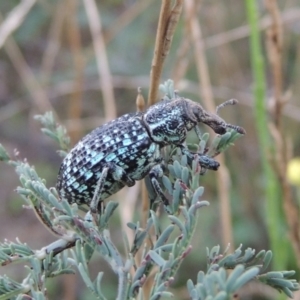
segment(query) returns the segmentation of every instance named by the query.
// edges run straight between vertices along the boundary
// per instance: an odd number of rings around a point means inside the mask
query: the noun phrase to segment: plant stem
[[[263,186],[264,190],[264,196],[266,203],[266,215],[268,231],[270,239],[271,246],[274,253],[274,258],[273,263],[277,266],[273,266],[278,268],[284,264],[286,250],[283,246],[281,217],[280,194],[280,189],[278,188],[277,181],[267,157],[272,150],[270,135],[269,133],[265,101],[266,88],[264,63],[260,41],[260,32],[258,24],[258,20],[257,5],[256,1],[250,0],[246,0],[246,6],[251,35],[250,36],[251,58],[252,69],[254,80],[254,95],[255,99],[254,108],[255,124],[257,131],[261,156],[263,178],[264,182]]]

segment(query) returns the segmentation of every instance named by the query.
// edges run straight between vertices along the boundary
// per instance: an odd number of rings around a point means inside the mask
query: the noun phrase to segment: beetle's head
[[[186,99],[188,102],[187,109],[187,113],[190,117],[192,119],[196,119],[198,124],[199,123],[203,123],[207,125],[213,129],[215,133],[222,135],[226,133],[226,129],[229,128],[233,129],[239,133],[241,134],[245,134],[245,130],[241,127],[227,123],[217,114],[219,109],[229,104],[236,104],[237,100],[232,99],[228,101],[225,102],[217,107],[216,112],[217,113],[211,113],[204,110],[202,106],[198,103],[191,101],[193,100]]]

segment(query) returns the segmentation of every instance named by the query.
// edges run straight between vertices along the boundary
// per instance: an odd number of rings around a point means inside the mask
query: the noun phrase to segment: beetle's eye
[[[222,135],[226,133],[226,128],[220,126],[220,127],[215,128],[214,132],[215,130],[215,133],[220,134]]]
[[[171,122],[169,124],[168,128],[171,130],[173,130],[177,128],[179,124],[178,120],[171,120]]]

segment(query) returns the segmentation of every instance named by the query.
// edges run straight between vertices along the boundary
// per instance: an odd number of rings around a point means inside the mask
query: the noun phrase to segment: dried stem
[[[204,105],[208,111],[214,111],[216,106],[214,102],[212,89],[209,74],[208,67],[205,55],[201,30],[201,28],[196,15],[196,3],[192,0],[185,0],[185,19],[188,24],[192,41],[194,48],[195,60],[201,87],[200,93],[202,94]],[[220,200],[221,222],[223,244],[224,248],[229,242],[232,249],[234,248],[232,232],[231,215],[229,192],[230,180],[226,166],[225,168],[224,155],[222,154],[217,157],[222,166],[217,173],[217,177],[218,195]]]
[[[176,1],[171,11],[171,0],[162,0],[161,8],[156,36],[155,46],[150,75],[150,83],[148,97],[148,106],[153,105],[157,101],[158,89],[160,83],[163,65],[166,57],[168,55],[171,45],[176,26],[178,22],[182,8],[183,0],[176,0]],[[148,195],[144,181],[142,184],[142,224],[146,224],[149,212],[149,202]],[[149,280],[144,284],[143,290],[145,298],[149,296],[153,280]],[[149,239],[147,243],[150,243]]]
[[[283,83],[282,68],[282,54],[283,32],[282,23],[278,6],[276,0],[265,0],[266,6],[270,14],[271,20],[271,25],[266,34],[267,50],[268,57],[271,65],[274,83],[274,112],[273,116],[274,124],[270,124],[270,131],[273,137],[275,146],[275,158],[274,156],[275,165],[274,169],[277,175],[282,190],[284,210],[289,229],[289,235],[297,258],[298,266],[300,266],[300,235],[299,231],[300,225],[298,215],[299,217],[299,210],[295,202],[293,201],[289,184],[286,177],[288,156],[287,149],[287,143],[284,136],[281,119],[282,115],[283,107],[287,101],[284,100],[282,88]]]
[[[157,100],[158,89],[162,72],[163,64],[167,55],[168,55],[171,44],[175,30],[177,24],[179,19],[182,8],[183,0],[177,0],[171,10],[171,0],[162,0],[162,4],[159,18],[158,27],[157,31],[155,44],[154,55],[152,62],[150,77],[150,84],[148,98],[148,104],[149,106],[155,103]]]
[[[8,37],[4,45],[4,48],[7,54],[18,73],[27,89],[28,89],[30,95],[33,101],[32,107],[36,107],[39,112],[43,112],[51,110],[51,111],[55,112],[44,91],[40,85],[34,74],[27,63],[18,46],[15,41],[12,37]],[[0,21],[2,20],[2,16],[0,13]]]
[[[153,105],[157,100],[158,87],[159,87],[163,64],[163,60],[162,51],[163,47],[164,35],[166,31],[168,18],[170,13],[171,5],[171,0],[162,0],[160,14],[159,18],[155,44],[154,55],[152,61],[150,76],[150,83],[148,96],[148,100],[147,102],[148,106]],[[144,179],[141,184],[142,198],[142,218],[141,223],[143,227],[146,224],[149,212],[150,206],[148,194],[145,184]],[[145,298],[149,298],[152,284],[153,284],[153,277],[144,283],[143,289],[143,293]],[[136,259],[140,261],[140,255],[138,252]],[[151,242],[149,238],[147,241],[148,247]]]
[[[183,4],[183,0],[177,0],[174,5],[168,18],[167,23],[166,31],[164,36],[162,52],[162,59],[164,60],[165,58],[169,53],[173,37],[175,32],[176,26],[179,20],[181,13]]]
[[[47,86],[52,73],[53,68],[55,59],[59,52],[61,44],[60,40],[62,31],[64,18],[66,17],[67,12],[66,5],[66,1],[61,1],[56,3],[56,7],[52,21],[50,27],[47,40],[47,46],[42,57],[41,70],[40,72],[42,77],[42,81],[45,86]]]
[[[177,22],[178,22],[179,18],[182,8],[183,0],[177,0],[171,10],[171,0],[162,0],[162,2],[158,24],[156,36],[155,46],[150,75],[150,83],[148,97],[148,106],[153,105],[157,100],[158,89],[160,82],[162,72],[163,64],[167,55],[168,55]],[[148,216],[149,208],[149,204],[147,192],[145,187],[143,183],[142,188],[142,193],[143,221],[146,222],[144,217]]]
[[[69,38],[69,42],[71,50],[74,66],[74,74],[75,78],[73,91],[70,97],[68,108],[68,115],[70,119],[79,120],[81,116],[82,108],[82,91],[84,71],[84,61],[82,52],[82,48],[79,25],[76,17],[77,15],[77,0],[67,0],[67,10],[68,12],[66,20],[67,22],[67,35]],[[81,135],[80,130],[71,130],[70,133],[72,140],[78,140]]]
[[[239,27],[223,32],[210,36],[204,39],[204,47],[207,49],[218,47],[243,38],[249,37],[250,33],[250,25],[244,25]],[[300,9],[294,7],[290,9],[287,9],[281,13],[281,21],[284,23],[288,23],[300,20]],[[272,22],[270,16],[265,16],[259,20],[259,29],[264,30],[270,26]]]
[[[30,10],[36,2],[36,0],[23,0],[10,12],[6,18],[2,23],[0,27],[0,49],[2,48],[7,38],[22,24],[24,19],[29,12]]]
[[[155,46],[151,69],[150,78],[150,84],[148,98],[148,104],[149,106],[155,103],[157,99],[158,87],[160,83],[160,79],[162,71],[163,63],[164,58],[162,54],[163,52],[164,39],[171,8],[171,0],[162,0],[162,4],[161,7],[156,36]]]
[[[174,67],[172,71],[172,75],[171,78],[172,78],[174,82],[174,86],[178,87],[179,83],[182,79],[186,73],[189,63],[188,53],[190,49],[190,40],[188,32],[188,26],[185,26],[184,31],[184,33],[182,37],[181,43],[177,51],[177,53]]]
[[[283,105],[282,100],[282,43],[282,23],[279,10],[277,6],[276,0],[266,0],[265,2],[271,16],[272,21],[271,25],[267,30],[267,43],[268,57],[271,64],[274,82],[275,111],[274,117],[276,126],[279,128],[281,127],[280,121],[281,117],[282,105]]]
[[[132,208],[135,207],[138,199],[140,188],[140,183],[139,181],[131,188],[127,188],[122,191],[121,192],[121,196],[118,198],[122,199],[119,203],[120,208],[121,220],[122,231],[125,232],[127,237],[128,237],[129,243],[131,245],[133,241],[134,237],[134,233],[127,225],[128,222],[132,222],[133,218],[134,220],[134,216],[135,210]]]
[[[112,80],[108,62],[102,29],[101,25],[101,21],[100,14],[97,8],[96,4],[94,0],[85,0],[83,1],[87,15],[93,42],[97,65],[99,76],[99,84],[102,90],[104,103],[105,117],[109,120],[116,118],[116,108]]]
[[[40,112],[44,112],[48,110],[54,111],[47,97],[32,71],[25,60],[18,46],[14,40],[10,35],[21,25],[24,19],[31,9],[36,2],[36,0],[23,0],[20,4],[13,9],[7,17],[2,23],[0,29],[0,48],[3,47],[7,53],[15,68],[19,74],[30,94],[34,102],[34,107],[37,107]],[[4,19],[0,13],[0,21]]]

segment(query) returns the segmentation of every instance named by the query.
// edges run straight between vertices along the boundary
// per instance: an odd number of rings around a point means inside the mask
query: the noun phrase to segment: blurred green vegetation
[[[288,234],[288,228],[283,207],[284,197],[269,153],[277,150],[268,122],[273,118],[275,102],[274,95],[275,86],[267,49],[266,22],[270,21],[270,15],[263,1],[243,1],[237,0],[217,1],[201,0],[197,13],[203,36],[202,45],[205,50],[214,97],[217,104],[231,98],[239,99],[239,106],[224,109],[221,114],[230,124],[238,124],[246,129],[247,135],[238,141],[226,154],[226,163],[230,176],[230,195],[234,241],[235,245],[242,243],[256,249],[271,249],[275,255],[275,268],[298,269],[297,262]],[[40,132],[38,123],[33,120],[33,115],[44,112],[42,107],[51,107],[71,134],[73,144],[87,132],[106,121],[104,98],[100,84],[96,58],[102,53],[95,53],[87,15],[83,1],[77,0],[49,1],[41,0],[34,3],[17,29],[8,36],[0,50],[0,141],[9,150],[17,149],[20,156],[36,166],[40,176],[46,178],[48,186],[54,186],[61,159],[56,153],[55,145]],[[97,1],[114,91],[117,115],[135,111],[136,89],[140,86],[145,97],[148,91],[150,71],[160,6],[161,1],[115,1]],[[288,101],[281,112],[283,137],[287,139],[287,159],[300,156],[300,137],[299,133],[300,107],[298,96],[300,92],[300,3],[294,0],[278,1],[283,29],[282,52],[282,94]],[[13,239],[17,236],[38,249],[54,239],[35,218],[32,212],[21,209],[22,202],[16,198],[14,190],[18,184],[18,179],[13,170],[0,165],[0,193],[2,204],[0,211],[0,239]],[[180,276],[174,284],[180,299],[184,299],[183,286],[193,270],[195,276],[200,267],[205,264],[205,248],[221,243],[220,212],[215,173],[211,172],[200,182],[205,188],[205,197],[212,204],[202,216],[198,226],[199,235],[194,242],[193,252],[181,267]],[[164,70],[162,80],[175,77],[182,68],[179,63],[187,64],[184,76],[177,83],[177,88],[182,94],[200,103],[199,82],[191,40],[188,49],[181,47],[187,38],[186,19],[183,11]],[[49,285],[50,299],[60,298],[69,299],[65,281],[54,280]],[[95,258],[91,266],[97,273],[100,267],[107,275],[103,277],[108,289],[114,290],[114,277],[102,260]],[[15,1],[0,1],[0,39],[2,26],[12,10],[23,2]],[[268,290],[245,288],[243,299],[276,299]],[[78,299],[91,299],[91,295],[83,289],[83,284],[77,276],[72,285]],[[120,236],[120,222],[117,218],[111,229],[117,240]],[[255,55],[261,55],[263,66],[255,73]],[[257,20],[251,21],[252,6],[256,8]],[[296,187],[290,186],[294,203],[296,203]],[[260,95],[253,89],[258,83],[263,85]],[[22,279],[22,273],[16,270],[15,279]],[[23,80],[22,71],[29,80],[29,85]],[[252,46],[255,38],[259,49]],[[256,105],[260,105],[260,113]],[[255,294],[259,290],[261,296]]]

